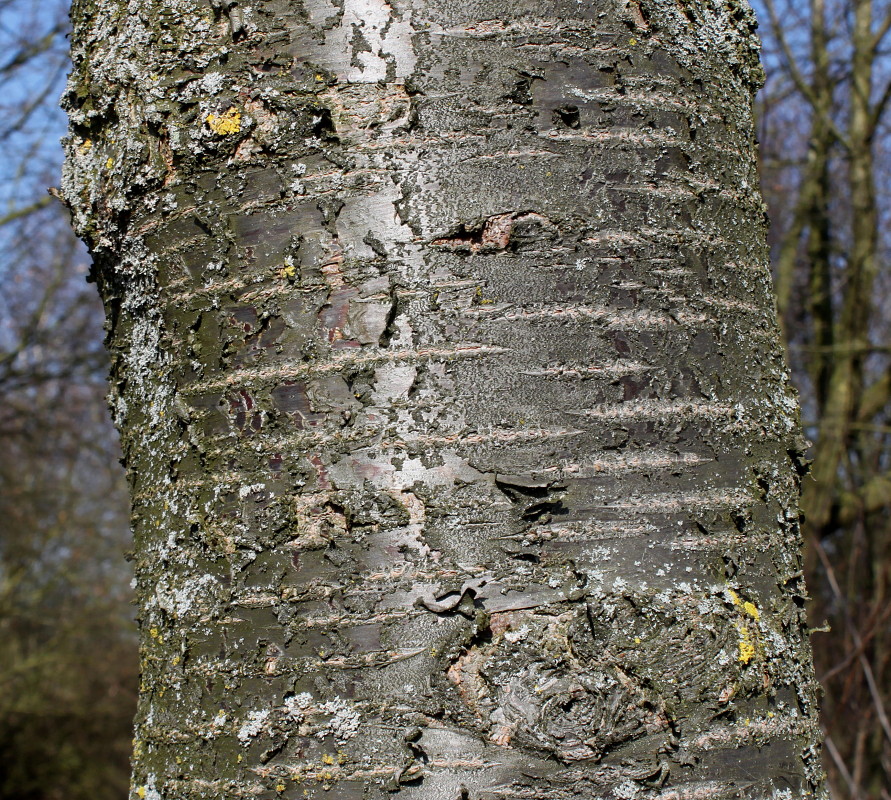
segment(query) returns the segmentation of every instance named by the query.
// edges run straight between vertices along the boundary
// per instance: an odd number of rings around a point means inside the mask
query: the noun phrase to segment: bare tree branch
[[[792,51],[776,10],[774,0],[765,0],[765,5],[767,9],[774,35],[781,48],[782,53],[791,78],[800,93],[812,107],[816,114],[818,105],[816,98],[809,84],[805,78]],[[836,140],[847,149],[849,145],[847,138],[830,115],[823,114],[823,121],[832,132]]]

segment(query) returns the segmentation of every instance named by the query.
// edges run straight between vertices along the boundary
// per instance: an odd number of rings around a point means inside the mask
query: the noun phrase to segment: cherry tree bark
[[[113,410],[122,434],[132,495],[143,678],[136,730],[132,797],[144,800],[207,798],[387,798],[441,800],[805,797],[822,794],[813,675],[803,609],[798,502],[803,443],[778,337],[754,158],[752,97],[760,79],[753,16],[739,0],[254,0],[76,0],[64,194],[95,259],[94,276],[107,309]]]

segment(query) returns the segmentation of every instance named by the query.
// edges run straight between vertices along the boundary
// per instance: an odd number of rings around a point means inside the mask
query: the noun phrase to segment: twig
[[[826,748],[840,773],[847,784],[853,798],[860,798],[860,792],[851,775],[843,761],[840,754],[833,741],[830,735],[826,734],[825,739]]]

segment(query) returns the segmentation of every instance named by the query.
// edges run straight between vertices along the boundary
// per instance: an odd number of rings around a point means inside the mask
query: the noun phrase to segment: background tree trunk
[[[806,548],[805,571],[815,597],[809,613],[828,635],[821,641],[815,665],[826,695],[822,714],[834,798],[891,797],[891,720],[886,710],[891,662],[891,604],[888,590],[891,579],[891,472],[891,350],[888,218],[889,152],[888,110],[891,88],[887,66],[891,7],[881,0],[812,0],[806,7],[796,0],[763,0],[768,23],[766,60],[771,78],[761,97],[762,172],[771,213],[778,300],[794,380],[801,389],[807,435],[814,440],[812,476],[803,485]]]
[[[232,3],[86,0],[76,3],[66,193],[78,231],[90,244],[108,319],[114,405],[132,490],[143,673],[135,747],[134,798],[270,797],[537,798],[801,797],[822,792],[813,676],[804,620],[797,503],[802,443],[778,338],[754,160],[751,103],[760,75],[751,13],[735,0],[393,2],[374,0]]]

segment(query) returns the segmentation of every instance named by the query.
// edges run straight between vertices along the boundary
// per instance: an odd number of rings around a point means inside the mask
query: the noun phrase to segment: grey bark
[[[802,441],[778,338],[754,159],[751,101],[760,76],[751,10],[737,2],[502,0],[366,0],[230,3],[190,0],[76,1],[65,195],[95,258],[94,274],[107,309],[114,407],[131,483],[144,677],[136,727],[133,797],[160,798],[593,798],[804,797],[822,793],[813,675],[804,617],[797,507]]]

